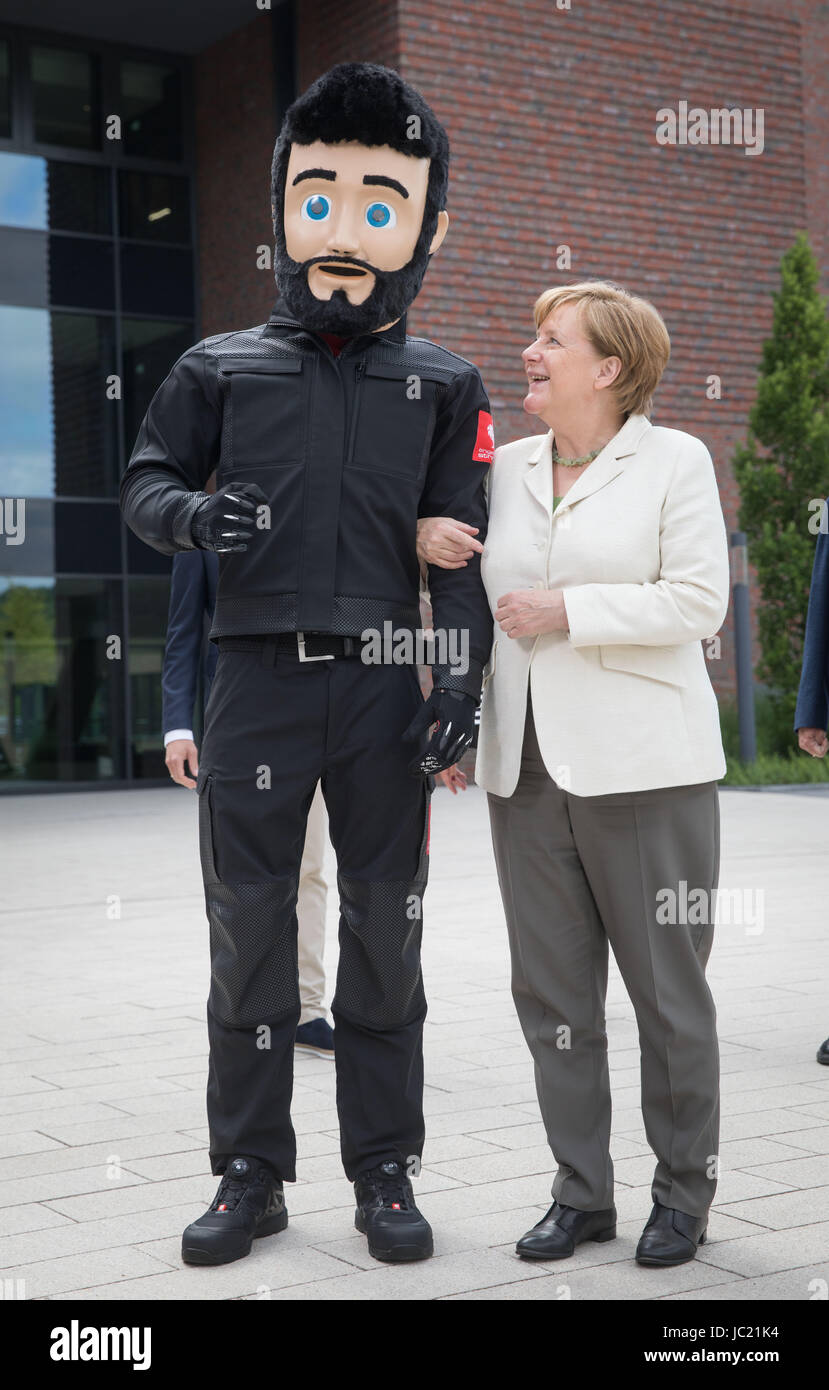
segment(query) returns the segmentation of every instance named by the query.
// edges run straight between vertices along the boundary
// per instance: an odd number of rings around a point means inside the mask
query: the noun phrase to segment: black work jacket
[[[367,628],[416,630],[420,625],[416,523],[420,516],[450,516],[478,527],[477,539],[485,540],[487,519],[485,480],[489,466],[485,443],[487,397],[476,366],[429,340],[406,336],[405,317],[389,328],[350,338],[336,357],[322,337],[302,327],[279,298],[267,325],[207,338],[182,354],[156,393],[144,419],[119,493],[126,524],[144,541],[166,555],[194,548],[189,524],[210,474],[217,469],[217,485],[254,480],[265,492],[270,509],[269,529],[256,529],[246,552],[222,554],[212,637],[302,630],[358,636]],[[492,642],[493,624],[476,553],[463,569],[428,568],[434,630],[467,630],[469,670],[460,676],[454,665],[433,664],[434,683],[478,697]]]

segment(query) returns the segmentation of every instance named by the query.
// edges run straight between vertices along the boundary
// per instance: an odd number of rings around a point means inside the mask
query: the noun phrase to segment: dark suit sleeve
[[[147,544],[166,555],[195,548],[190,533],[190,521],[196,509],[207,496],[201,489],[219,461],[222,415],[216,372],[201,343],[181,356],[156,392],[139,430],[133,452],[120,486],[120,504],[127,525]]]
[[[489,413],[488,399],[478,370],[472,366],[450,384],[439,407],[424,490],[418,508],[418,517],[447,516],[479,528],[475,538],[484,543],[487,530],[487,505],[485,482],[491,462],[474,459],[479,431],[479,412]],[[429,564],[428,579],[435,634],[447,632],[448,644],[445,662],[440,659],[444,654],[436,641],[437,662],[432,668],[434,686],[465,692],[477,699],[481,691],[483,668],[489,658],[493,634],[493,620],[480,572],[480,554],[476,551],[463,569],[449,570]],[[453,663],[453,654],[462,651],[464,643],[468,652],[468,670],[461,676]]]
[[[829,533],[822,531],[818,534],[813,567],[805,633],[803,662],[794,723],[795,730],[806,727],[826,730],[829,719],[829,696],[827,692],[827,664],[829,660]],[[821,514],[822,525],[827,512],[826,504]]]
[[[163,727],[165,734],[177,728],[192,728],[203,643],[204,615],[207,600],[205,571],[201,551],[176,554],[173,560],[167,633],[162,670]]]

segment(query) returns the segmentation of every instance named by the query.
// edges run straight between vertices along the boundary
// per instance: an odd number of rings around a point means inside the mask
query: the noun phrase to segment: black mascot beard
[[[411,259],[402,268],[392,271],[382,271],[367,262],[337,255],[336,261],[362,267],[374,273],[375,283],[371,292],[361,304],[350,304],[344,289],[336,288],[328,301],[317,298],[310,289],[307,276],[309,267],[316,263],[330,263],[332,256],[318,256],[304,262],[296,261],[288,255],[282,238],[275,257],[275,272],[280,292],[295,318],[309,329],[348,336],[369,332],[400,319],[417,294],[429,263],[428,243],[422,230]]]

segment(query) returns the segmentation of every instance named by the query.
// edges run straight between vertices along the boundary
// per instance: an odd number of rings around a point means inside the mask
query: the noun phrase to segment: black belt
[[[302,662],[361,655],[362,648],[361,638],[352,636],[342,636],[316,632],[299,631],[274,634],[218,637],[217,644],[220,650],[251,651],[261,653],[263,664],[273,664],[277,653],[292,656]]]

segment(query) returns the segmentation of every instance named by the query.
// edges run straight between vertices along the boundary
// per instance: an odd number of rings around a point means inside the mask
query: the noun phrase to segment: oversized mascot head
[[[274,150],[271,185],[276,253],[275,272],[278,288],[294,317],[310,329],[349,336],[382,328],[401,318],[417,295],[431,255],[441,245],[449,222],[444,207],[448,182],[449,148],[447,133],[423,98],[393,70],[372,64],[342,63],[318,78],[287,112]]]

